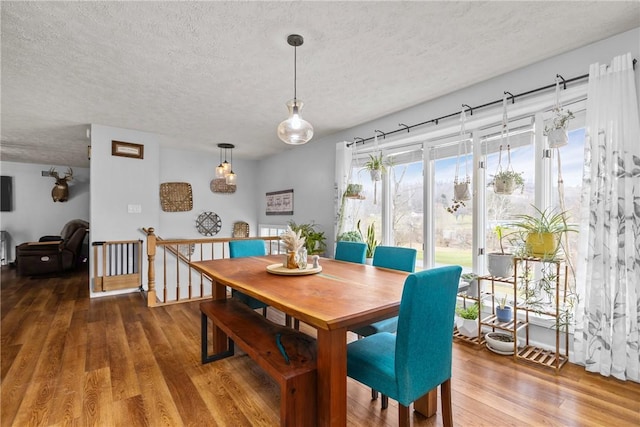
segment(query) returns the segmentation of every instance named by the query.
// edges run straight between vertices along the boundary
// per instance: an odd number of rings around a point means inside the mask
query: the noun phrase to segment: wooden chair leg
[[[290,315],[286,314],[285,315],[285,326],[290,327],[292,326],[292,317]]]
[[[267,315],[267,307],[263,307],[262,311],[263,313],[263,315],[266,319]]]
[[[440,387],[441,389],[441,397],[442,415],[443,423],[444,427],[452,427],[453,425],[452,415],[451,396],[451,380],[450,378],[443,382]]]
[[[372,388],[371,391],[371,399],[373,400],[377,400],[378,396],[378,391]]]
[[[300,321],[298,319],[294,319],[294,328],[295,330],[299,330],[300,328]]]
[[[398,403],[399,419],[399,424],[398,422],[399,427],[410,427],[410,414],[409,407]]]
[[[382,394],[381,405],[381,409],[383,409],[383,410],[388,408],[388,396]]]

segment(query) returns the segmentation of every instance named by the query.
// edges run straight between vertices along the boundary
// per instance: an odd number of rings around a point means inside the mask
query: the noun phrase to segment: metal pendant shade
[[[303,44],[303,37],[297,34],[293,34],[288,36],[287,40],[288,44],[294,47],[294,98],[288,101],[286,105],[289,111],[289,117],[278,125],[277,131],[278,137],[287,144],[298,145],[304,144],[310,140],[313,136],[313,128],[311,124],[302,118],[300,113],[304,103],[296,98],[297,69],[296,68],[296,49]]]

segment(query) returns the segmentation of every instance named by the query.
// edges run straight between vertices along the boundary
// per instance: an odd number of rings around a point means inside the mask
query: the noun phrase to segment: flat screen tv
[[[13,211],[13,199],[12,176],[0,176],[0,211],[4,212]]]

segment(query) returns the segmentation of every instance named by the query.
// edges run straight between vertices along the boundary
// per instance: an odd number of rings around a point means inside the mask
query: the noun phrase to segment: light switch
[[[142,210],[141,205],[137,204],[129,204],[128,207],[128,213],[133,213],[138,214],[142,212]]]

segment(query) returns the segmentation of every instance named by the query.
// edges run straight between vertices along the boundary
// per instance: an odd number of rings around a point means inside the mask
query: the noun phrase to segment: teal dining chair
[[[234,258],[254,256],[262,256],[266,255],[266,248],[264,240],[256,239],[251,239],[249,240],[233,240],[229,241],[230,258]],[[232,289],[232,296],[246,304],[251,308],[255,310],[261,308],[264,316],[266,317],[268,305],[259,300],[234,289]]]
[[[351,262],[355,263],[364,264],[366,260],[366,254],[367,244],[363,242],[339,241],[336,244],[336,248],[335,252],[334,259],[338,260]]]
[[[452,427],[451,390],[453,325],[459,278],[462,270],[461,266],[446,266],[413,273],[406,278],[400,303],[397,333],[381,332],[347,344],[347,375],[397,401],[399,405],[399,426],[410,426],[409,409],[410,404],[440,385],[443,425]]]
[[[417,250],[412,248],[385,246],[379,246],[375,249],[372,264],[374,266],[404,271],[411,273],[415,272],[415,263],[417,254]],[[353,331],[355,333],[360,336],[368,336],[380,332],[396,332],[398,317],[394,317],[376,322]]]

